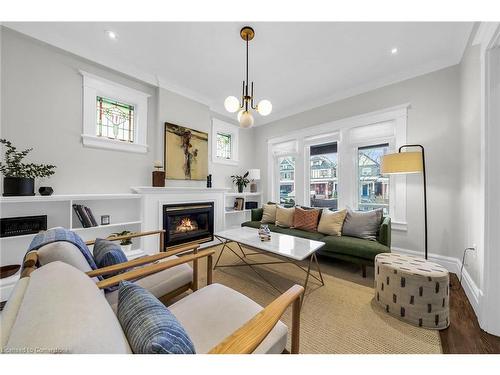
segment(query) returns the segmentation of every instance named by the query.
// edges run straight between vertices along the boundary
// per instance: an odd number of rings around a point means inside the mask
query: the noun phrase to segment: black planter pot
[[[244,186],[242,185],[238,185],[238,193],[243,193]]]
[[[3,196],[31,196],[35,195],[34,188],[34,178],[18,177],[4,177],[3,185],[4,187],[4,191]]]

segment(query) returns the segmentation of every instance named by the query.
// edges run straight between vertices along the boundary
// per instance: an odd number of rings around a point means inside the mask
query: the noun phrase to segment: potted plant
[[[238,189],[238,193],[242,193],[244,189],[248,184],[249,182],[248,178],[249,172],[247,171],[243,176],[233,175],[231,176],[232,180],[233,183],[237,185]]]
[[[120,241],[120,245],[124,253],[130,252],[132,248],[132,241],[129,237],[129,239],[124,239]],[[124,231],[120,232],[111,234],[116,237],[126,236],[127,235],[132,234],[132,232],[128,231]]]
[[[34,149],[30,148],[23,151],[18,151],[11,143],[5,139],[0,139],[0,143],[4,144],[6,148],[5,155],[5,162],[0,162],[0,171],[4,177],[3,183],[4,189],[3,196],[28,196],[35,195],[34,190],[34,179],[46,177],[53,175],[54,173],[55,166],[46,164],[23,163],[22,160]]]

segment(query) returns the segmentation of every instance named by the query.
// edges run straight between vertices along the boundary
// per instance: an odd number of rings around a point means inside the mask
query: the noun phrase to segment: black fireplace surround
[[[213,241],[214,223],[214,202],[202,202],[200,203],[193,203],[173,204],[163,205],[163,226],[165,239],[164,244],[165,247],[164,252],[169,247],[192,242],[197,242],[201,243],[206,242]]]

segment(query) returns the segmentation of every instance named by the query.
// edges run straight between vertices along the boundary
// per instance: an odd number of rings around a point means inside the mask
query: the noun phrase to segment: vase
[[[31,196],[35,195],[34,188],[34,178],[20,177],[4,177],[3,185],[4,189],[3,196]]]
[[[45,196],[49,196],[53,194],[53,188],[51,187],[40,187],[38,191],[39,191],[40,195]]]
[[[243,193],[244,186],[242,185],[238,185],[238,193]]]

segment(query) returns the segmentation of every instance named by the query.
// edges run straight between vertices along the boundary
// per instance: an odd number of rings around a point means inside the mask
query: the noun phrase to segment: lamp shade
[[[248,179],[251,180],[260,180],[260,169],[249,169],[248,172],[249,172]]]
[[[381,174],[401,174],[418,173],[423,171],[423,158],[421,152],[400,152],[398,153],[383,155],[381,165]]]

